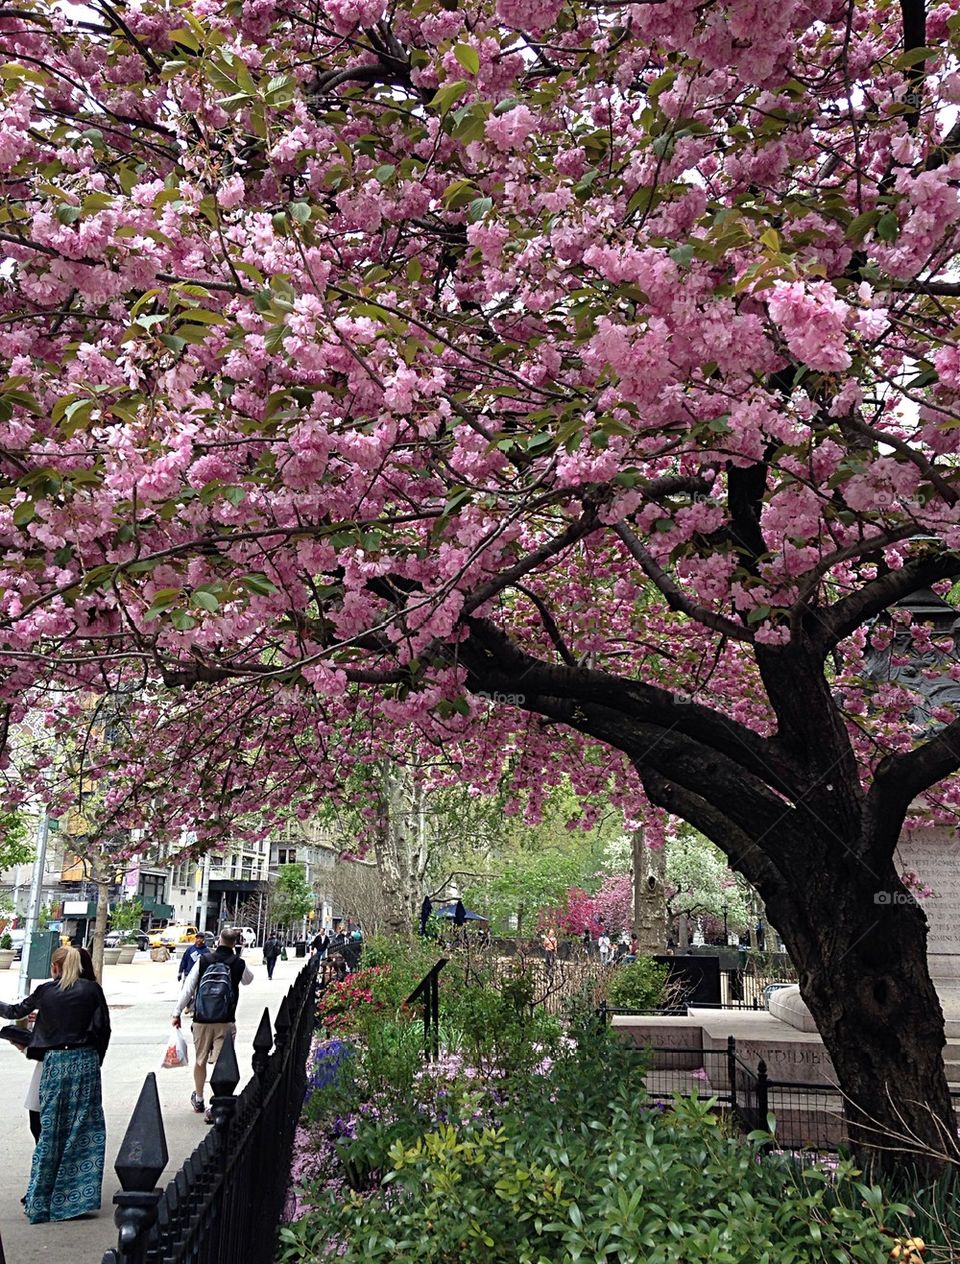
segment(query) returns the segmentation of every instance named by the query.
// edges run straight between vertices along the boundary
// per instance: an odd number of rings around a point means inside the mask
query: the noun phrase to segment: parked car
[[[125,933],[116,930],[112,930],[107,932],[104,943],[107,948],[119,947],[125,938]],[[150,946],[150,938],[146,933],[141,931],[136,933],[136,940],[138,951],[146,951]]]
[[[25,930],[21,928],[12,930],[8,932],[11,938],[12,946],[15,952],[14,960],[21,961],[25,935]]]

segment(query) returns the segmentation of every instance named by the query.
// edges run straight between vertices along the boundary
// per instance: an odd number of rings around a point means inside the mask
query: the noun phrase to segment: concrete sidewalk
[[[103,1069],[103,1093],[107,1130],[106,1168],[100,1216],[85,1220],[34,1226],[28,1225],[20,1202],[28,1182],[33,1145],[23,1101],[34,1065],[5,1041],[0,1041],[0,1098],[5,1108],[0,1114],[0,1152],[3,1156],[3,1180],[0,1184],[0,1231],[7,1264],[26,1264],[56,1258],[64,1264],[100,1264],[103,1252],[117,1243],[111,1198],[119,1186],[112,1166],[147,1072],[156,1070],[170,1162],[161,1183],[166,1183],[206,1133],[208,1126],[192,1111],[188,1100],[193,1087],[192,1066],[175,1070],[158,1069],[169,1034],[170,1016],[178,993],[175,961],[151,962],[147,953],[140,953],[132,965],[105,967],[105,992],[111,1009],[112,1038]],[[273,981],[268,981],[259,948],[243,954],[255,976],[252,984],[241,989],[237,1047],[242,1087],[251,1076],[252,1040],[265,1005],[274,1021],[278,1004],[305,961],[293,957],[285,963],[278,960]],[[11,970],[0,972],[0,1001],[17,1001],[17,964]]]

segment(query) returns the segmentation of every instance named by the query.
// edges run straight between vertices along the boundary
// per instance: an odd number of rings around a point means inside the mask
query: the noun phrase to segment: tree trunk
[[[665,863],[665,852],[663,848],[653,849],[645,845],[643,827],[633,833],[634,922],[641,952],[650,955],[661,954],[666,950],[667,928],[666,898],[664,885]]]
[[[381,768],[380,795],[380,825],[375,851],[389,929],[395,934],[410,937],[416,925],[424,893],[423,886],[428,854],[428,835],[422,790],[409,770],[384,763]]]
[[[680,912],[678,919],[678,942],[677,949],[678,953],[686,953],[689,947],[689,932],[688,917],[685,912]]]
[[[861,1160],[873,1171],[891,1172],[908,1157],[932,1172],[941,1166],[937,1156],[960,1159],[954,1115],[941,1054],[945,1042],[942,1009],[930,977],[926,955],[926,917],[901,884],[891,863],[874,875],[851,854],[845,884],[836,883],[824,860],[818,871],[813,855],[805,884],[797,881],[790,899],[768,904],[798,972],[801,993],[832,1059],[844,1098],[850,1138]]]

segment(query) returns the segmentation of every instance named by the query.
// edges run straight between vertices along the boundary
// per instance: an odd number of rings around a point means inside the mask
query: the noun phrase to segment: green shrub
[[[610,1101],[601,1118],[571,1114],[551,1101],[552,1077],[542,1085],[540,1118],[509,1111],[500,1125],[441,1123],[409,1144],[397,1139],[388,1151],[382,1189],[328,1201],[313,1214],[282,1231],[279,1261],[325,1261],[331,1241],[342,1264],[446,1264],[467,1259],[472,1264],[560,1264],[585,1261],[703,1264],[853,1264],[888,1260],[893,1239],[883,1222],[907,1210],[885,1205],[879,1190],[856,1183],[853,1167],[841,1165],[833,1178],[815,1169],[801,1174],[761,1158],[759,1136],[747,1144],[727,1134],[708,1101],[681,1101],[669,1115],[642,1109],[616,1084],[607,1083]]]
[[[9,932],[4,932],[2,936],[0,936],[0,950],[11,950],[13,946],[12,938]]]
[[[646,957],[638,957],[635,962],[617,968],[607,990],[608,1003],[619,1008],[643,1010],[659,1008],[663,1000],[669,968]]]

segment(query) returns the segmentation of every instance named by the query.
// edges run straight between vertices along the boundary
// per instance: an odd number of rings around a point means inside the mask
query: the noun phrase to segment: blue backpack
[[[194,1002],[193,1016],[195,1021],[203,1023],[224,1023],[229,1021],[234,997],[233,981],[230,968],[227,963],[211,959],[201,973]]]

